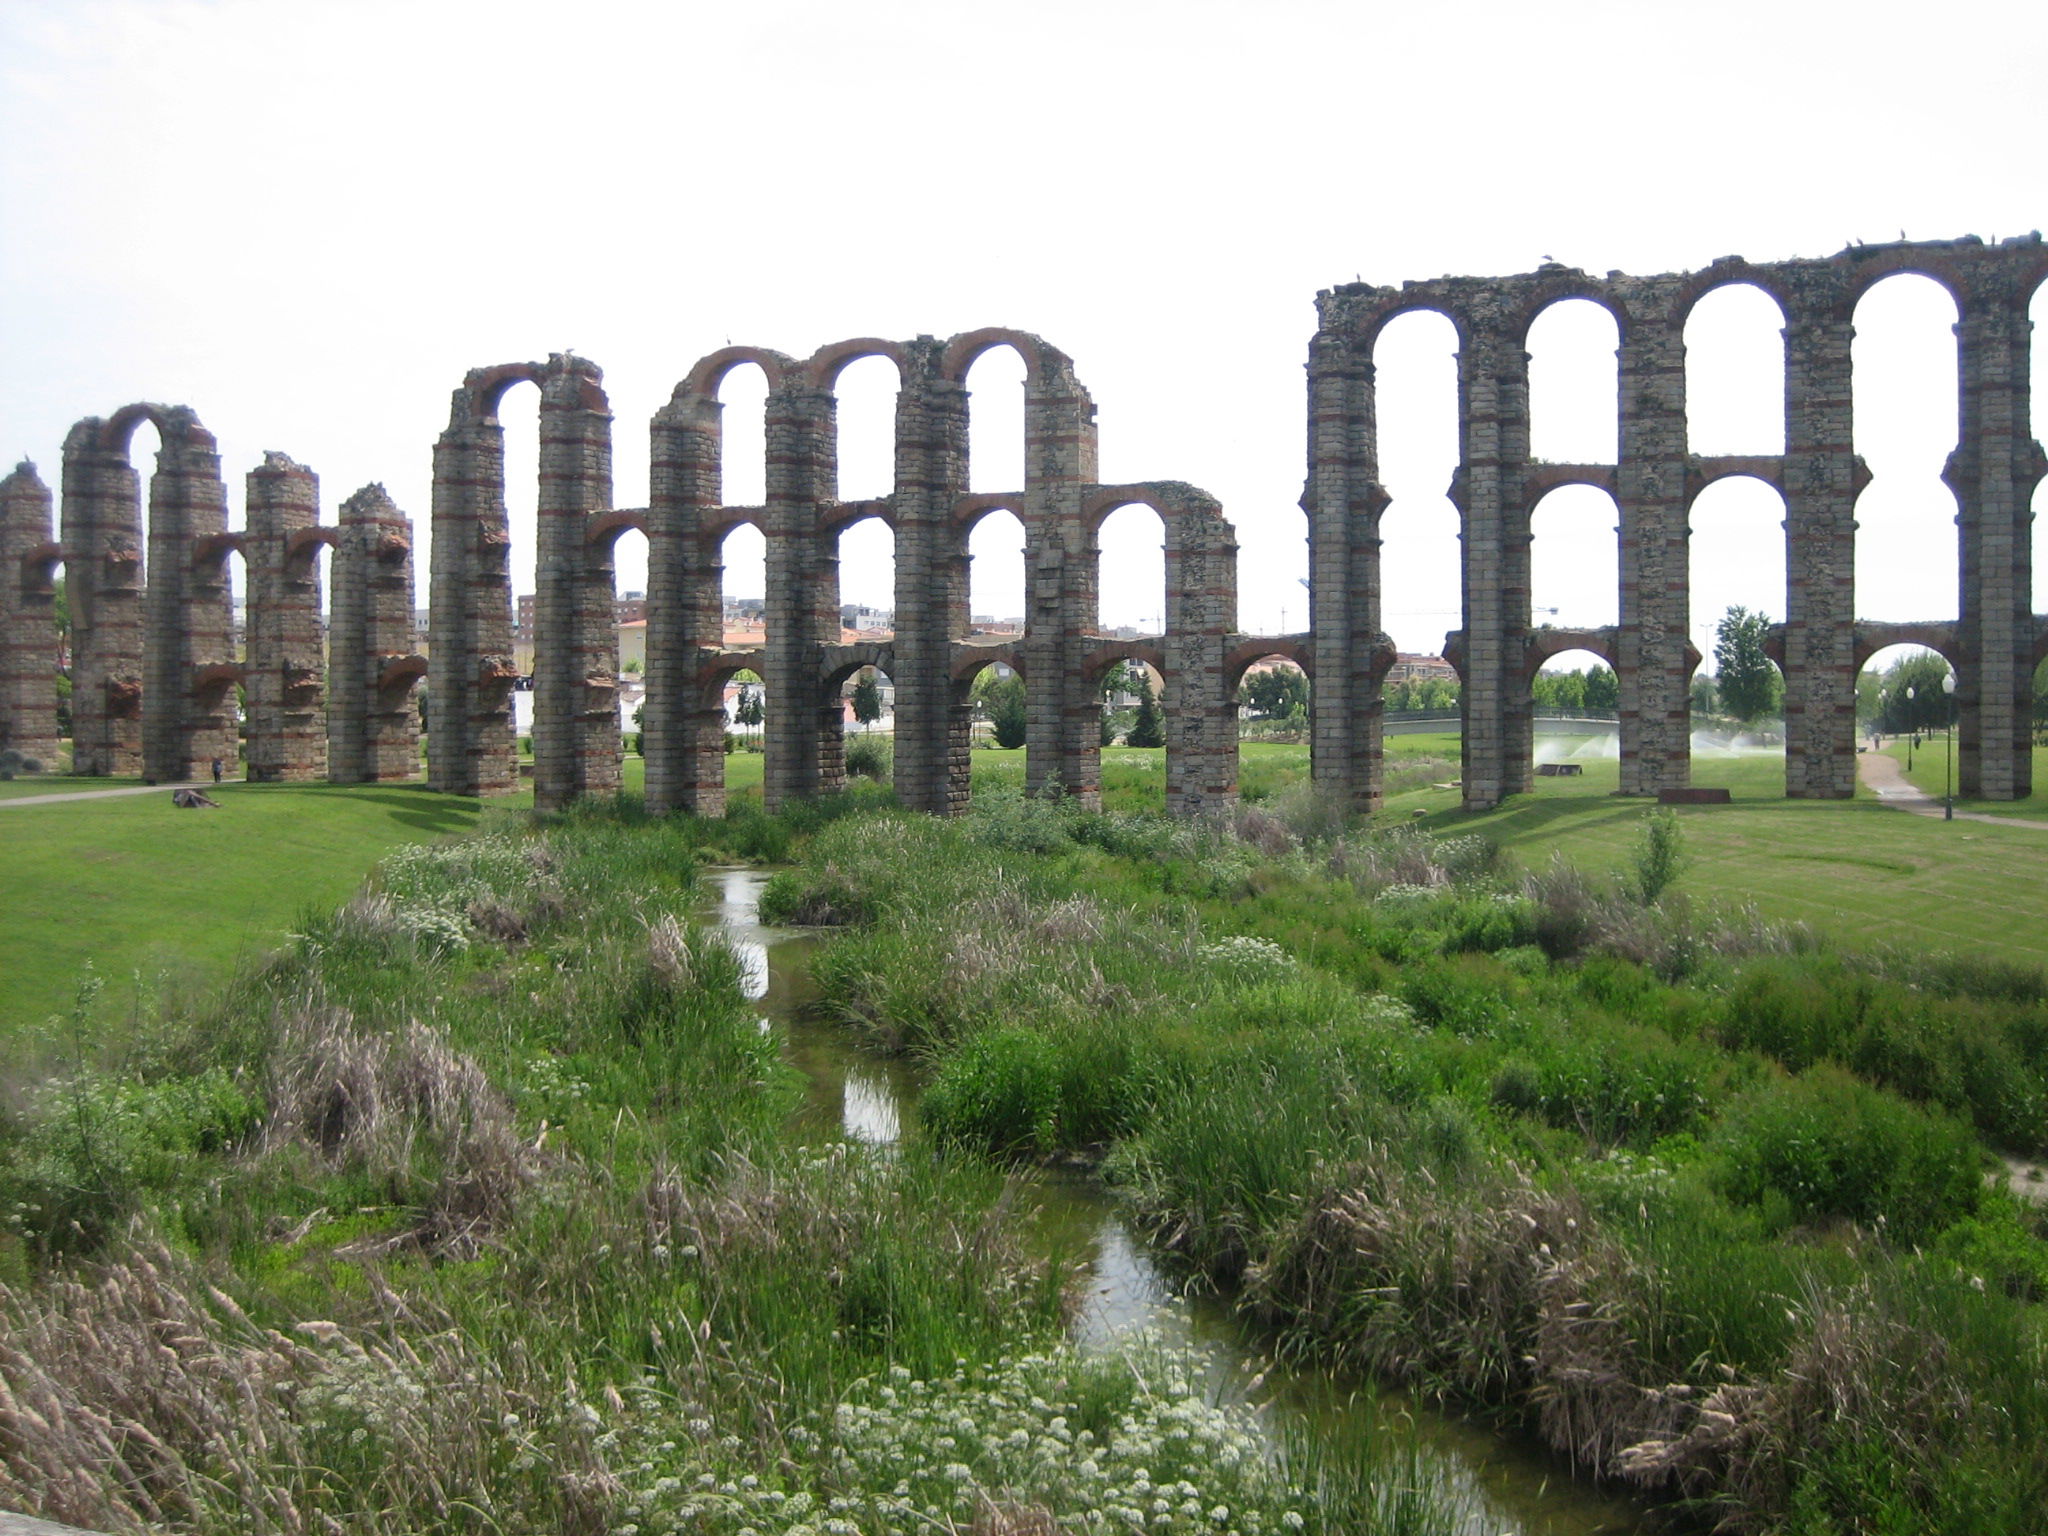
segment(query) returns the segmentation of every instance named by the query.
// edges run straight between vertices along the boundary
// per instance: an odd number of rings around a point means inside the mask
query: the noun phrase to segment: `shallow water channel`
[[[1385,1389],[1375,1392],[1331,1373],[1271,1368],[1261,1390],[1275,1413],[1302,1415],[1317,1436],[1338,1437],[1410,1429],[1471,1512],[1465,1528],[1474,1536],[1607,1536],[1646,1528],[1643,1506],[1573,1479],[1566,1464],[1528,1442],[1502,1436]],[[744,986],[761,1010],[763,1028],[779,1034],[785,1056],[806,1078],[808,1099],[801,1122],[815,1137],[886,1146],[916,1134],[917,1074],[908,1062],[866,1051],[843,1031],[805,1019],[809,956],[819,939],[802,931],[764,927],[757,911],[766,871],[725,867],[705,872],[716,901],[703,914],[731,942],[745,968]],[[1178,1295],[1095,1179],[1062,1169],[1025,1175],[1032,1215],[1029,1234],[1048,1249],[1083,1255],[1091,1278],[1072,1333],[1081,1348],[1109,1348],[1137,1329],[1150,1328],[1172,1342],[1197,1344],[1211,1361],[1212,1390],[1221,1398],[1241,1397],[1265,1361],[1256,1334],[1219,1299]]]

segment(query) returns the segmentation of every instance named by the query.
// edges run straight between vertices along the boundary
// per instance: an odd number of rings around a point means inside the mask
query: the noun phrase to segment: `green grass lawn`
[[[168,792],[0,811],[0,879],[10,894],[0,934],[0,1038],[63,1008],[74,995],[89,960],[108,984],[103,1004],[110,1014],[125,1012],[135,999],[138,976],[146,988],[176,987],[218,977],[237,958],[273,948],[303,911],[343,901],[387,849],[470,830],[482,814],[478,802],[436,794],[416,786],[227,785],[214,790],[220,810],[179,810]]]
[[[228,783],[221,813],[176,811],[167,793],[8,810],[0,824],[0,874],[17,895],[0,938],[0,1035],[64,1007],[90,959],[108,982],[109,1007],[133,998],[138,975],[150,986],[217,975],[237,958],[273,947],[305,908],[342,901],[389,847],[471,829],[482,811],[476,802],[432,794],[419,787],[260,786]],[[1769,917],[1801,920],[1846,941],[1882,939],[1989,950],[2034,963],[2048,962],[2048,842],[2034,829],[1944,823],[1888,810],[1867,797],[1850,802],[1784,802],[1780,757],[1699,758],[1694,782],[1730,787],[1734,805],[1681,809],[1693,863],[1678,887],[1703,901],[1753,902]],[[1458,737],[1445,734],[1387,737],[1389,798],[1382,822],[1487,832],[1526,864],[1541,864],[1555,850],[1592,870],[1624,865],[1645,803],[1614,798],[1619,768],[1611,757],[1584,755],[1582,777],[1537,779],[1534,791],[1489,814],[1463,814],[1457,790],[1435,788],[1457,777]],[[1102,754],[1105,805],[1127,813],[1164,807],[1164,751],[1113,746]],[[1307,776],[1306,747],[1250,742],[1242,750],[1240,782],[1247,800],[1266,801]],[[1025,752],[985,748],[972,755],[975,790],[1024,783]],[[760,795],[764,757],[756,752],[726,757],[727,790],[740,801]],[[0,783],[0,796],[44,794],[133,782],[55,778]],[[1914,781],[1939,794],[1940,755],[1916,754]],[[2048,787],[2026,803],[1980,808],[2048,817]],[[643,761],[625,760],[625,789],[642,789]],[[492,805],[530,808],[531,788]],[[2048,786],[2048,752],[2038,752],[2036,781]]]
[[[87,792],[95,790],[141,785],[140,778],[75,778],[68,775],[41,774],[0,781],[0,800],[33,797],[52,794]]]
[[[1994,815],[2048,820],[2048,747],[2036,746],[2033,750],[2033,792],[2029,798],[2017,801],[1993,801],[1958,797],[1957,809]],[[1939,735],[1924,740],[1911,752],[1912,770],[1907,776],[1912,784],[1930,796],[1941,798],[1949,787],[1946,739]],[[1883,750],[1904,768],[1910,755],[1906,741],[1889,741]]]

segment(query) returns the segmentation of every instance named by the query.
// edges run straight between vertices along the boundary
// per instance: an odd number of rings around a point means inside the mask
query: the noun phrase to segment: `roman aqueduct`
[[[1445,645],[1462,678],[1464,803],[1483,809],[1531,784],[1534,675],[1548,658],[1576,648],[1603,656],[1619,674],[1621,790],[1646,795],[1687,784],[1689,763],[1688,524],[1694,497],[1717,478],[1749,474],[1774,486],[1785,503],[1786,617],[1769,642],[1786,680],[1786,794],[1846,798],[1854,788],[1856,670],[1880,648],[1905,641],[1931,645],[1956,667],[1961,792],[1998,800],[2030,794],[2031,675],[2048,651],[2048,623],[2031,613],[2031,498],[2045,463],[2029,427],[2029,302],[2048,272],[2039,235],[1992,245],[1970,240],[1855,247],[1832,258],[1753,264],[1730,258],[1693,274],[1594,277],[1572,269],[1325,291],[1309,359],[1310,630],[1280,637],[1236,633],[1236,534],[1215,499],[1182,482],[1099,483],[1094,406],[1065,354],[1015,331],[829,345],[806,359],[732,346],[699,361],[653,420],[648,506],[613,506],[611,415],[598,367],[572,354],[470,372],[434,451],[428,655],[415,653],[412,525],[378,485],[357,492],[322,526],[313,472],[275,452],[247,476],[245,528],[231,532],[216,442],[188,408],[136,405],[76,424],[64,443],[60,506],[27,462],[0,482],[0,748],[57,755],[55,575],[63,567],[70,610],[74,771],[172,782],[238,752],[234,687],[245,689],[249,778],[384,783],[418,776],[417,682],[427,681],[427,784],[463,796],[515,789],[512,614],[501,397],[523,383],[540,390],[533,787],[543,807],[618,788],[621,772],[613,544],[629,528],[644,532],[649,552],[644,779],[651,809],[714,812],[723,808],[724,684],[743,668],[765,680],[768,804],[834,791],[844,782],[840,689],[854,671],[873,665],[895,682],[896,792],[907,806],[944,814],[965,805],[974,675],[1000,661],[1028,679],[1028,783],[1098,798],[1100,678],[1118,660],[1143,660],[1164,679],[1168,808],[1193,814],[1236,795],[1238,682],[1254,661],[1285,656],[1313,678],[1313,776],[1361,809],[1381,799],[1381,684],[1396,654],[1383,629],[1373,342],[1390,320],[1417,308],[1445,315],[1457,331],[1462,623]],[[1857,298],[1900,271],[1933,277],[1956,301],[1960,431],[1945,477],[1959,505],[1959,619],[1936,623],[1859,620],[1853,586],[1856,500],[1868,476],[1854,451],[1849,350]],[[1784,449],[1769,457],[1699,457],[1687,445],[1683,330],[1693,304],[1724,284],[1755,284],[1784,314]],[[1612,464],[1556,464],[1531,458],[1527,331],[1544,307],[1574,297],[1605,306],[1619,330],[1618,455]],[[1594,631],[1536,626],[1530,604],[1531,508],[1562,484],[1600,486],[1619,507],[1620,622]],[[1156,509],[1165,527],[1166,611],[1161,635],[1119,641],[1097,630],[1098,529],[1109,512],[1135,503]],[[879,501],[838,500],[835,384],[843,368],[872,355],[895,364],[894,490]],[[986,350],[1013,347],[1025,365],[1025,484],[1009,494],[968,491],[968,369]],[[1020,637],[970,634],[967,539],[977,520],[1002,508],[1024,526],[1026,623]],[[895,537],[894,636],[843,645],[839,619],[838,535],[864,518],[883,519]],[[720,382],[746,363],[767,375],[765,505],[727,506],[722,495]],[[767,546],[766,629],[758,649],[726,647],[721,597],[723,540],[743,522],[760,528]],[[162,444],[148,491],[146,566],[141,482],[128,443],[147,420]],[[245,645],[233,653],[228,559],[246,567]],[[318,554],[332,550],[324,626]]]

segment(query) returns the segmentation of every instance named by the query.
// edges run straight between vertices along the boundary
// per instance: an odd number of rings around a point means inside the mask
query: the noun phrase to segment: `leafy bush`
[[[1140,1120],[1143,1076],[1127,1030],[1099,1027],[1057,1033],[1010,1025],[970,1036],[944,1063],[921,1103],[925,1122],[941,1140],[968,1142],[1000,1156],[1044,1155],[1099,1146],[1134,1130]]]
[[[861,732],[845,744],[845,768],[848,775],[868,778],[880,782],[888,782],[893,775],[893,737]]]
[[[256,1127],[261,1107],[226,1071],[215,1067],[199,1075],[154,1082],[127,1081],[86,1071],[47,1084],[32,1095],[21,1124],[0,1148],[0,1211],[15,1232],[46,1251],[98,1245],[123,1218],[147,1203],[164,1203],[196,1174],[195,1158],[234,1146]]]
[[[44,771],[45,766],[41,760],[14,748],[0,750],[0,780],[11,780],[19,774],[36,774]]]
[[[1825,1063],[1802,1076],[1763,1089],[1730,1107],[1717,1139],[1723,1192],[1742,1203],[1783,1207],[1785,1214],[1802,1219],[1835,1217],[1883,1225],[1897,1242],[1919,1242],[1978,1209],[1981,1193],[1978,1150],[1968,1128],[1947,1115],[1923,1110]]]
[[[1676,812],[1667,808],[1645,813],[1631,856],[1634,892],[1643,904],[1652,905],[1682,872],[1688,861],[1684,848],[1683,830]]]

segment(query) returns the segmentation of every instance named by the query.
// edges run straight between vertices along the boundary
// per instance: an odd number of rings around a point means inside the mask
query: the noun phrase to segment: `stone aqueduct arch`
[[[1770,642],[1787,684],[1787,795],[1842,798],[1854,793],[1855,670],[1876,648],[1900,638],[1939,642],[1958,670],[1960,784],[1965,795],[2022,799],[2031,791],[2030,683],[2045,627],[2031,612],[2031,497],[2046,465],[2029,429],[2029,300],[2048,273],[2048,251],[2038,234],[1989,246],[1975,239],[1853,247],[1832,258],[1756,264],[1728,257],[1697,273],[1597,278],[1559,265],[1504,278],[1448,277],[1389,289],[1354,283],[1319,294],[1320,327],[1311,348],[1311,466],[1303,503],[1310,516],[1316,653],[1315,777],[1366,808],[1379,802],[1381,664],[1379,519],[1389,500],[1378,478],[1372,346],[1393,317],[1418,308],[1446,315],[1457,331],[1460,461],[1450,493],[1462,517],[1463,624],[1445,646],[1463,676],[1465,804],[1481,809],[1530,786],[1532,710],[1527,681],[1548,653],[1582,647],[1610,657],[1619,672],[1622,791],[1647,794],[1688,782],[1688,684],[1698,657],[1687,642],[1689,509],[1702,488],[1725,475],[1752,475],[1776,487],[1786,504],[1787,615]],[[1956,300],[1960,402],[1958,445],[1943,476],[1959,502],[1960,618],[1954,625],[1858,624],[1853,593],[1855,502],[1870,476],[1853,449],[1850,353],[1855,302],[1878,280],[1905,271],[1933,277]],[[1773,456],[1701,457],[1687,449],[1683,328],[1693,305],[1716,287],[1746,282],[1771,295],[1785,316],[1785,452]],[[1619,331],[1619,462],[1600,465],[1540,464],[1530,456],[1527,331],[1548,304],[1578,297],[1603,305]],[[1604,488],[1620,507],[1621,622],[1607,631],[1562,636],[1531,624],[1530,512],[1544,492],[1566,482]]]
[[[65,443],[61,541],[52,535],[49,492],[26,463],[0,485],[0,746],[54,752],[52,576],[62,563],[71,599],[76,759],[80,772],[176,778],[235,750],[229,687],[247,689],[251,778],[387,782],[416,774],[415,684],[428,680],[430,786],[466,795],[514,788],[512,620],[500,399],[523,382],[541,390],[534,735],[536,801],[552,807],[620,784],[612,546],[630,528],[650,544],[644,746],[649,808],[717,813],[724,806],[722,685],[744,666],[766,681],[766,798],[772,807],[844,784],[838,686],[858,666],[879,666],[896,682],[896,791],[910,807],[950,814],[966,802],[971,678],[997,660],[1029,679],[1028,783],[1099,799],[1098,678],[1117,659],[1143,659],[1164,677],[1169,809],[1189,814],[1235,797],[1237,682],[1255,660],[1283,655],[1312,676],[1314,778],[1362,810],[1381,802],[1380,688],[1396,654],[1382,627],[1373,343],[1389,320],[1415,308],[1445,314],[1459,335],[1460,464],[1450,491],[1462,521],[1463,621],[1444,646],[1463,679],[1465,803],[1481,809],[1531,784],[1533,675],[1549,656],[1580,648],[1608,658],[1620,676],[1623,792],[1682,786],[1688,777],[1688,519],[1693,498],[1716,478],[1749,474],[1778,488],[1787,508],[1788,613],[1767,644],[1787,678],[1787,794],[1803,798],[1853,793],[1855,671],[1877,648],[1906,639],[1936,647],[1958,667],[1962,791],[1995,799],[2030,793],[2030,675],[2048,650],[2048,624],[2030,614],[2030,497],[2047,464],[2029,432],[2029,300],[2048,272],[2039,235],[1990,247],[1974,240],[1852,248],[1832,258],[1757,265],[1729,257],[1698,273],[1597,278],[1552,264],[1532,274],[1326,290],[1309,359],[1311,630],[1293,637],[1236,635],[1236,535],[1213,498],[1182,482],[1099,483],[1094,405],[1064,353],[1022,331],[836,343],[804,359],[733,346],[700,360],[653,418],[649,506],[611,506],[611,414],[597,365],[572,355],[474,370],[457,390],[434,459],[430,656],[415,654],[411,523],[375,485],[344,502],[338,528],[318,524],[317,477],[278,453],[247,476],[247,531],[231,534],[213,438],[187,409],[142,404],[77,424]],[[1945,475],[1960,504],[1961,618],[1951,624],[1857,621],[1853,593],[1854,505],[1869,476],[1853,452],[1849,349],[1857,297],[1895,272],[1920,272],[1945,285],[1959,306],[1960,432]],[[1785,453],[1701,458],[1686,447],[1683,324],[1701,296],[1735,282],[1762,287],[1786,315]],[[1526,333],[1545,306],[1572,297],[1602,303],[1620,331],[1618,462],[1545,465],[1530,457]],[[1594,631],[1539,627],[1530,622],[1530,512],[1544,493],[1566,482],[1600,486],[1620,507],[1621,622]],[[1152,506],[1165,523],[1167,611],[1163,636],[1115,641],[1096,631],[1099,525],[1113,509]],[[893,493],[873,501],[837,500],[836,379],[865,357],[887,357],[898,372]],[[968,491],[968,368],[1001,345],[1025,362],[1025,485],[1003,494]],[[978,519],[1001,508],[1024,524],[1027,622],[1021,637],[973,637],[968,628],[968,537]],[[887,642],[840,644],[836,538],[870,516],[895,535],[896,630]],[[720,382],[743,364],[767,376],[765,504],[733,507],[722,499]],[[743,522],[766,535],[768,628],[758,650],[723,646],[722,541]],[[140,483],[127,444],[145,419],[163,444],[151,488],[145,584]],[[246,661],[231,656],[226,559],[239,552],[248,570]],[[333,592],[323,672],[316,558],[331,548]]]
[[[60,739],[51,678],[60,657],[53,584],[62,565],[69,608],[75,772],[176,782],[241,756],[231,691],[242,685],[248,703],[248,777],[258,780],[393,781],[417,776],[418,722],[411,702],[413,603],[410,525],[376,485],[349,499],[339,529],[317,525],[317,476],[276,452],[246,478],[246,531],[230,533],[215,441],[188,408],[141,404],[76,424],[65,442],[60,541],[53,533],[50,492],[27,461],[0,482],[0,743],[48,762]],[[141,478],[128,459],[132,432],[145,419],[155,425],[161,445],[149,493],[146,583]],[[233,658],[227,558],[240,553],[247,573],[245,659]],[[317,560],[322,547],[334,549],[331,624],[322,647]]]

